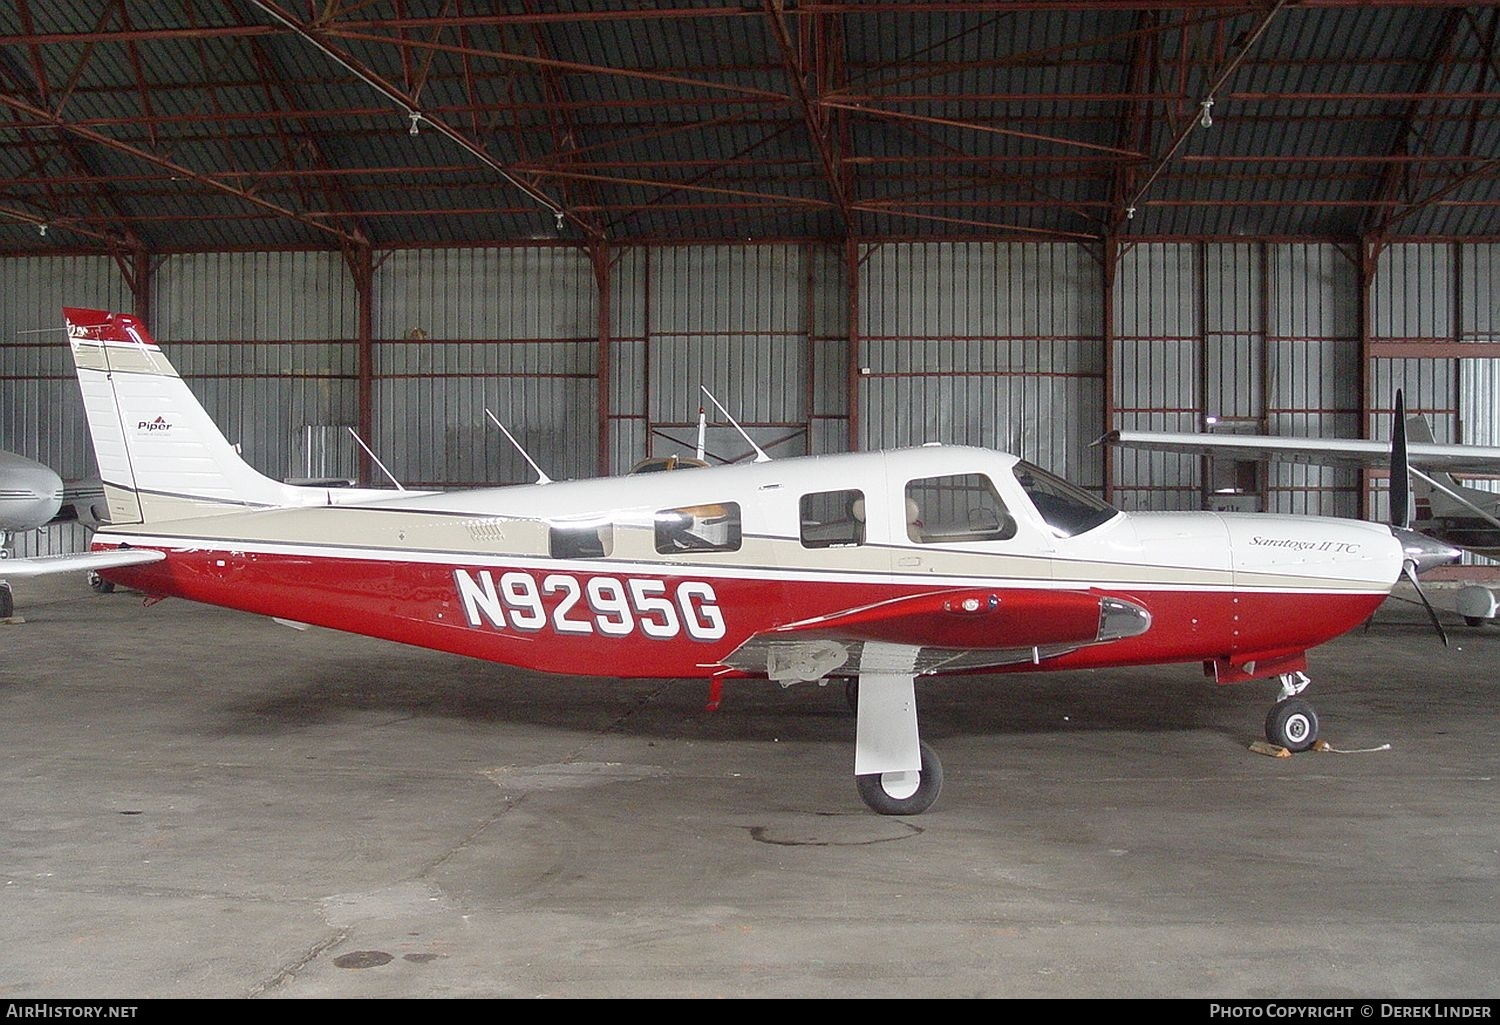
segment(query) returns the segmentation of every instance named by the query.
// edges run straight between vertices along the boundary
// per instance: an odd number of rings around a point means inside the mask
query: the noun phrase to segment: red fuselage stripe
[[[575,565],[552,573],[535,567],[474,569],[461,563],[397,562],[326,556],[169,550],[164,562],[109,570],[108,578],[150,594],[177,597],[552,673],[656,678],[705,677],[722,670],[722,660],[753,635],[790,623],[952,586],[940,581],[922,587],[879,581],[720,577],[663,565],[661,573],[579,571]],[[1369,617],[1384,594],[1157,589],[1126,586],[1106,591],[1149,609],[1153,625],[1141,636],[1088,646],[1018,671],[1190,662],[1226,657],[1303,651],[1344,633]],[[972,625],[956,623],[952,644],[939,635],[927,641],[933,647],[972,647]],[[1015,637],[1014,622],[1003,632],[1008,646]],[[1005,583],[996,581],[996,592],[1004,598]],[[1016,601],[1013,615],[1029,611]]]

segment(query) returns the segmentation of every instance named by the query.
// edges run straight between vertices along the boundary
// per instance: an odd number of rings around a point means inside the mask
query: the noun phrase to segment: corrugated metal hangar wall
[[[1330,243],[1135,243],[1122,249],[1110,275],[1098,248],[1065,243],[885,242],[619,246],[597,261],[587,250],[552,243],[481,249],[397,249],[374,254],[368,370],[362,374],[358,290],[342,255],[328,252],[193,253],[155,257],[150,276],[149,326],[210,412],[258,469],[275,477],[354,475],[360,459],[344,427],[361,425],[361,390],[367,390],[369,445],[403,484],[449,487],[527,481],[530,472],[484,414],[493,410],[554,478],[623,471],[644,455],[691,451],[703,385],[775,456],[946,441],[1010,449],[1133,508],[1198,508],[1209,496],[1200,459],[1124,452],[1112,455],[1092,443],[1109,427],[1198,431],[1213,416],[1223,429],[1360,437],[1362,408],[1369,437],[1385,437],[1395,388],[1432,420],[1438,440],[1500,445],[1500,359],[1453,357],[1454,345],[1500,341],[1500,244],[1406,243],[1379,254],[1365,300],[1359,246]],[[94,470],[60,322],[64,304],[133,310],[136,301],[110,257],[0,258],[0,442],[76,478]],[[1348,515],[1383,513],[1377,483],[1353,472],[1283,465],[1257,484],[1268,510]],[[64,527],[17,540],[18,555],[83,547],[81,530]],[[722,459],[747,451],[730,428],[714,426],[707,447]]]

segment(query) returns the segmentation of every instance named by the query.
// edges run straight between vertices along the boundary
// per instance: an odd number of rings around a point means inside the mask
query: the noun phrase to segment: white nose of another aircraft
[[[0,453],[0,531],[26,530],[46,524],[59,512],[63,496],[63,486],[60,477],[52,470],[38,463],[11,453]]]

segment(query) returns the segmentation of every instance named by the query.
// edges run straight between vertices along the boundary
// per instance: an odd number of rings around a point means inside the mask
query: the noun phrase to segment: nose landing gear
[[[1299,696],[1311,681],[1301,671],[1281,675],[1282,698],[1271,708],[1265,723],[1266,740],[1293,752],[1300,752],[1312,748],[1318,737],[1319,723],[1316,712],[1311,703]]]

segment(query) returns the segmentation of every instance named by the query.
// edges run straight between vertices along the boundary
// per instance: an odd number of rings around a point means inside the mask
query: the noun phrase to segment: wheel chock
[[[1249,746],[1250,751],[1277,758],[1289,758],[1293,755],[1290,750],[1284,747],[1260,740],[1255,740]]]

